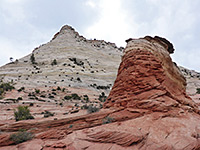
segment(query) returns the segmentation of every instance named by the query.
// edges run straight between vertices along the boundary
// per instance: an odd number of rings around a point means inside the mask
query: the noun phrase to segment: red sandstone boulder
[[[193,102],[191,98],[186,95],[186,81],[184,77],[177,66],[173,63],[169,55],[171,53],[174,51],[173,46],[170,42],[163,38],[157,37],[153,38],[148,36],[141,39],[129,39],[123,55],[116,80],[107,100],[104,105],[105,108],[114,107],[136,108],[141,109],[146,109],[149,111],[157,111],[166,112],[175,109],[180,108],[181,110],[185,110],[199,112],[197,105]]]

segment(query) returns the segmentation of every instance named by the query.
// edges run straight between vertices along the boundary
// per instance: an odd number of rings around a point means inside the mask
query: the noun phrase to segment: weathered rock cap
[[[173,54],[175,50],[172,43],[170,42],[166,39],[162,37],[157,36],[153,37],[149,36],[146,36],[143,38],[151,42],[155,41],[156,42],[157,42],[161,45],[166,49],[167,49],[167,51],[171,54]],[[127,43],[132,40],[135,40],[131,38],[130,38],[126,40]]]

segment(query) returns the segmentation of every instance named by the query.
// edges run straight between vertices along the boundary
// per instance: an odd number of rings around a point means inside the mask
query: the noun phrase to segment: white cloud
[[[16,49],[20,49],[19,48],[15,42],[16,45],[12,45],[14,44],[8,39],[2,38],[0,38],[0,45],[1,57],[0,64],[2,64],[6,62],[9,62],[9,58],[12,57],[15,59],[22,57],[25,54],[21,51],[20,53],[20,51],[16,51]]]
[[[193,61],[200,59],[200,54],[199,50],[200,44],[194,48],[193,43],[199,39],[195,36],[198,25],[200,25],[199,16],[195,8],[199,2],[194,0],[195,1],[185,0],[168,0],[164,1],[158,0],[145,0],[140,1],[126,0],[127,1],[119,0],[101,0],[97,1],[93,0],[89,0],[90,4],[92,2],[96,4],[95,8],[98,14],[100,15],[99,19],[85,30],[85,34],[87,37],[107,40],[108,41],[115,42],[118,46],[125,45],[124,41],[128,38],[136,38],[143,37],[147,35],[153,36],[157,35],[165,37],[173,43],[176,49],[175,53],[173,57],[176,62],[181,65],[195,69],[200,71],[200,63],[197,61]],[[188,56],[188,47],[190,49],[190,53]]]
[[[4,64],[9,62],[9,58],[12,57],[15,59],[18,59],[30,53],[36,47],[46,42],[48,42],[57,31],[56,29],[48,28],[42,28],[42,29],[31,24],[29,18],[32,16],[28,16],[26,11],[24,7],[27,1],[23,0],[3,0],[1,1],[0,2],[0,17],[1,21],[0,28],[1,35],[0,36],[0,53],[1,51],[0,60],[0,65],[4,65]]]
[[[24,11],[23,8],[24,2],[25,4],[24,0],[3,0],[2,2],[1,0],[0,11],[2,16],[6,24],[12,24],[18,22],[23,22],[25,20],[26,16]]]
[[[130,32],[131,28],[131,26],[134,26],[134,28],[137,28],[138,25],[133,23],[133,21],[131,25],[130,22],[127,12],[121,7],[122,1],[120,0],[99,0],[101,1],[96,1],[96,5],[97,13],[101,14],[99,20],[90,26],[86,29],[85,34],[86,36],[92,38],[103,39],[109,41],[114,42],[119,46],[125,46],[125,42],[124,42],[127,38],[131,36]]]
[[[2,0],[2,1],[13,4],[25,2],[25,0]]]
[[[96,8],[96,3],[95,2],[91,0],[87,0],[85,4],[87,6],[91,7],[92,8]]]

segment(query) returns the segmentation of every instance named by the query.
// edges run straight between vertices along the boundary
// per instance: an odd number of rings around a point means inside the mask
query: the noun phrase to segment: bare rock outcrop
[[[185,110],[199,112],[198,108],[192,100],[186,93],[186,80],[182,74],[179,69],[172,61],[169,54],[174,52],[173,46],[170,42],[163,38],[157,36],[154,38],[147,36],[145,38],[137,39],[129,39],[122,58],[122,61],[119,68],[117,78],[107,100],[103,106],[107,108],[112,107],[121,107],[130,108],[147,109],[150,111],[155,111],[166,112],[175,109],[180,108],[180,110]]]
[[[31,54],[28,55],[15,61],[0,67],[0,79],[4,82],[14,82],[16,88],[24,87],[27,88],[52,87],[54,86],[71,87],[89,89],[95,91],[103,90],[104,92],[108,93],[114,81],[122,52],[123,48],[119,48],[113,43],[95,39],[89,40],[79,34],[75,29],[68,25],[64,25],[59,32],[55,34],[51,41],[45,44],[43,44],[34,49]],[[30,61],[32,56],[34,58],[34,62]]]

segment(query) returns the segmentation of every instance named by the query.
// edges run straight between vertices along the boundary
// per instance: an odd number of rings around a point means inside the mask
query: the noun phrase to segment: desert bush
[[[9,101],[13,101],[14,103],[18,102],[18,99],[9,98],[5,100]]]
[[[45,110],[45,111],[41,113],[44,114],[44,118],[51,117],[49,116],[54,116],[54,113],[52,113],[49,111]]]
[[[88,95],[83,95],[83,99],[87,102],[89,102],[89,98]]]
[[[22,91],[25,90],[25,87],[22,87],[16,91],[20,92]]]
[[[75,62],[73,63],[79,66],[84,66],[84,62],[76,58],[69,58],[70,61]]]
[[[48,98],[52,99],[55,98],[53,95],[49,95]]]
[[[199,94],[200,94],[200,88],[195,89],[197,90],[196,93]]]
[[[54,92],[52,92],[53,95],[58,95]]]
[[[78,82],[82,82],[80,78],[78,76],[77,80]]]
[[[40,90],[39,89],[35,89],[35,93],[38,94],[40,93]]]
[[[107,98],[107,95],[106,97],[104,92],[102,92],[99,96],[98,100],[102,102],[105,102]]]
[[[80,100],[81,98],[77,95],[79,94],[73,93],[72,95],[71,93],[72,99],[76,100]]]
[[[34,106],[34,103],[30,103],[29,106]]]
[[[85,105],[81,106],[81,109],[88,109],[88,107],[85,103]]]
[[[31,93],[29,93],[28,96],[33,96],[33,94]]]
[[[71,95],[67,95],[63,98],[66,100],[70,100],[72,98]]]
[[[18,144],[32,139],[34,136],[32,133],[25,131],[17,131],[19,132],[10,135],[10,139],[16,144]]]
[[[88,109],[87,110],[88,113],[92,113],[96,112],[100,111],[98,110],[100,109],[95,106],[89,105]]]
[[[17,100],[23,100],[23,98],[22,97],[18,97]]]
[[[40,97],[45,98],[47,96],[43,95],[40,95]]]
[[[108,116],[104,118],[102,122],[102,124],[106,124],[111,123],[114,121],[114,118]]]
[[[110,86],[106,85],[108,86],[102,86],[100,85],[95,88],[100,89],[101,89],[105,90],[110,89]]]
[[[65,88],[64,89],[63,87],[62,92],[65,92]]]
[[[15,109],[14,112],[15,120],[18,121],[23,120],[34,119],[34,117],[30,114],[30,110],[29,110],[28,106],[19,106],[16,111]]]
[[[65,96],[64,99],[67,100],[73,99],[74,100],[81,100],[81,98],[78,94],[74,93],[73,94]]]
[[[0,86],[0,96],[6,91],[8,91],[14,89],[15,89],[14,86],[11,85],[11,83],[1,83]]]
[[[0,88],[0,97],[4,92],[4,90]]]
[[[33,53],[30,58],[30,60],[32,64],[36,64],[35,59],[35,57]]]
[[[53,67],[53,65],[57,65],[57,61],[58,60],[54,59],[51,64]]]

